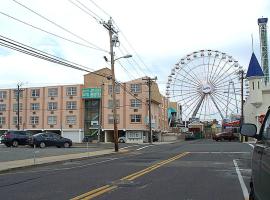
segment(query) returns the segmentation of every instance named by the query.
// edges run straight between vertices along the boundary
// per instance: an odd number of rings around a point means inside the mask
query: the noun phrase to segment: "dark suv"
[[[252,137],[257,139],[257,141],[253,151],[252,162],[252,175],[250,185],[250,200],[270,200],[270,192],[269,188],[270,178],[270,107],[269,107],[258,135],[257,132],[257,128],[255,124],[243,124],[240,131],[241,134],[247,136]]]
[[[24,131],[15,130],[13,131],[8,131],[4,133],[1,137],[1,143],[5,144],[7,147],[14,146],[12,147],[17,147],[19,145],[28,145],[29,138],[32,134],[30,132]]]

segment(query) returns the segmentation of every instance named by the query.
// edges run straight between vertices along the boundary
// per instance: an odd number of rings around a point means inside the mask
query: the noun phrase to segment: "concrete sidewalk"
[[[58,162],[71,160],[84,158],[91,157],[99,156],[103,155],[116,154],[116,152],[112,149],[108,149],[104,150],[96,151],[89,152],[79,153],[63,155],[55,156],[44,157],[38,158],[34,158],[21,160],[2,162],[0,162],[0,172],[7,171],[20,168],[32,166],[45,164]],[[126,150],[122,150],[122,149],[117,153],[123,153],[128,151]]]

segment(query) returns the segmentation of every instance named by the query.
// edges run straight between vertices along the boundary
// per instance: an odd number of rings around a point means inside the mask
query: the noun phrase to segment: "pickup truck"
[[[252,175],[250,183],[250,189],[249,200],[270,200],[270,191],[269,187],[270,181],[270,107],[269,107],[266,114],[263,122],[258,134],[257,133],[257,128],[255,124],[244,124],[241,126],[240,133],[245,136],[256,138],[257,140],[253,150],[252,161]]]

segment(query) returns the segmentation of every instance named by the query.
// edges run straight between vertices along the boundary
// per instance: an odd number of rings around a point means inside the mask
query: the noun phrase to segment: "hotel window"
[[[137,99],[131,99],[131,108],[141,108],[141,101]]]
[[[49,88],[48,91],[48,97],[57,97],[58,95],[58,88]]]
[[[13,91],[13,95],[14,97],[12,98],[17,99],[18,93],[18,91],[16,90]],[[19,94],[19,98],[22,98],[23,96],[23,91],[20,91]]]
[[[6,111],[6,104],[0,104],[0,111]]]
[[[40,89],[32,89],[31,92],[31,97],[39,97],[40,95]]]
[[[141,115],[130,115],[131,117],[131,123],[140,123],[141,121]]]
[[[5,118],[6,117],[0,116],[0,125],[4,125],[6,123]]]
[[[77,88],[75,87],[67,87],[66,90],[66,95],[69,96],[76,96],[77,94]]]
[[[6,99],[7,95],[7,92],[5,91],[0,91],[0,99]]]
[[[76,116],[74,115],[69,115],[71,116],[66,116],[66,124],[71,125],[77,124],[76,123]]]
[[[141,84],[131,84],[130,88],[131,92],[136,93],[140,93],[141,91]]]
[[[77,109],[77,102],[75,101],[67,101],[66,104],[66,109],[69,110],[73,110]]]
[[[114,119],[112,114],[109,114],[108,117],[108,122],[109,124],[113,124],[114,123]],[[120,118],[118,114],[116,116],[116,121],[118,125]]]
[[[114,89],[116,94],[119,94],[120,92],[120,84],[115,84],[115,89]],[[111,94],[112,94],[112,85],[108,85],[108,93]]]
[[[30,116],[30,124],[34,125],[39,124],[39,117],[37,116]]]
[[[13,119],[13,124],[16,125],[18,124],[18,120],[17,122],[18,117],[16,116],[14,116]],[[19,123],[22,124],[22,117],[19,118]]]
[[[16,103],[17,104],[13,104],[13,112],[17,112],[18,110],[18,104]],[[19,104],[20,112],[22,111],[22,103]]]
[[[57,108],[57,102],[48,102],[48,110],[56,110]]]
[[[47,118],[48,122],[48,125],[56,125],[57,123],[57,116],[48,116],[48,120]]]
[[[109,109],[113,109],[113,100],[108,100],[108,107]],[[116,100],[116,108],[119,108],[120,106],[120,100]]]
[[[40,108],[40,104],[38,103],[31,103],[31,110],[39,110]]]

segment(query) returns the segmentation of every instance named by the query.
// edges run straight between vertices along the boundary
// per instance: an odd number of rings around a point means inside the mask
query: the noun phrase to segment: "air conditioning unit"
[[[139,95],[137,94],[132,95],[136,97]]]
[[[69,96],[70,99],[73,99],[73,96]]]
[[[138,112],[138,109],[134,109],[134,112]]]
[[[33,112],[33,114],[36,114],[36,112]]]
[[[0,115],[3,115],[2,111],[1,113],[0,111]]]
[[[36,125],[32,125],[32,128],[36,128]]]
[[[51,100],[54,100],[54,97],[51,97]]]
[[[33,98],[33,101],[36,101],[36,98]]]
[[[2,128],[2,125],[0,125],[0,128]]]
[[[71,111],[70,109],[69,113],[73,113],[72,109]]]
[[[72,125],[69,125],[69,128],[72,128]]]
[[[50,128],[53,128],[54,126],[55,125],[50,125]]]
[[[91,126],[98,126],[99,124],[99,122],[97,121],[91,121]]]
[[[3,99],[0,99],[0,102],[3,102]]]
[[[51,114],[54,114],[54,111],[51,111]]]

